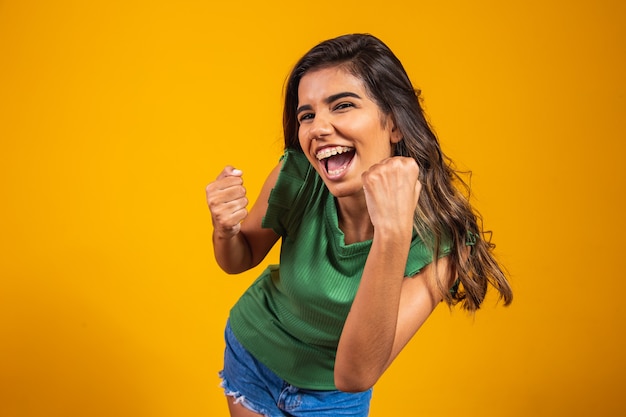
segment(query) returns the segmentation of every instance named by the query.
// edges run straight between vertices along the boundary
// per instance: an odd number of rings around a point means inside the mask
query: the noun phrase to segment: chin
[[[329,191],[335,198],[339,198],[352,197],[359,195],[363,195],[363,189],[362,184],[354,185],[350,185],[345,183],[341,184],[325,181],[325,184]]]

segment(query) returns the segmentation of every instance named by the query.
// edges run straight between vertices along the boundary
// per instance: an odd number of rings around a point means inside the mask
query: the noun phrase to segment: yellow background
[[[493,233],[499,257],[509,270],[517,298],[511,308],[498,307],[492,295],[475,318],[440,307],[376,387],[371,416],[626,416],[624,338],[626,279],[622,244],[625,232],[626,3],[620,0],[550,1],[318,1],[314,2],[61,0],[53,1],[0,0],[0,416],[5,417],[167,417],[226,416],[225,400],[217,386],[223,346],[222,331],[229,308],[259,271],[232,277],[221,273],[211,256],[210,221],[203,190],[226,163],[242,168],[251,198],[281,152],[281,106],[283,81],[296,59],[317,42],[347,32],[370,32],[382,38],[399,56],[424,97],[426,110],[447,152],[461,168],[471,169],[475,202]]]

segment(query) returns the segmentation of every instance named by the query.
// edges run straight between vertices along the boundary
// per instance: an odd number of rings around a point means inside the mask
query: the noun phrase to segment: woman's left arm
[[[357,392],[366,390],[373,386],[442,300],[435,279],[436,273],[449,276],[448,257],[440,258],[436,266],[432,263],[426,266],[420,273],[413,277],[390,276],[389,271],[381,271],[380,279],[368,280],[364,272],[360,287],[345,324],[338,346],[334,372],[336,385],[339,390],[349,392]],[[450,278],[444,278],[442,282],[450,282]]]
[[[446,256],[426,266],[416,276],[409,278],[403,276],[412,238],[412,216],[421,187],[417,181],[417,166],[408,161],[391,158],[375,168],[363,178],[368,208],[374,228],[372,246],[365,265],[360,285],[342,331],[337,351],[334,374],[336,388],[343,391],[354,392],[367,390],[375,383],[432,312],[442,299],[437,283],[438,275],[442,282],[451,282],[449,263]],[[406,198],[413,198],[415,203],[411,209]]]

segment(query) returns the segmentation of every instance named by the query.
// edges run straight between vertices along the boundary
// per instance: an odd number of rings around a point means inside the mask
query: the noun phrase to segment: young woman
[[[213,240],[216,260],[226,273],[241,273],[259,264],[273,246],[281,238],[280,265],[270,265],[233,306],[227,323],[225,361],[221,376],[232,416],[307,416],[367,415],[373,385],[442,300],[474,312],[482,302],[490,283],[508,306],[513,296],[508,281],[493,256],[491,244],[483,239],[478,216],[456,185],[464,185],[441,150],[437,139],[425,119],[418,96],[399,60],[383,42],[368,34],[353,34],[321,42],[299,60],[287,81],[284,113],[285,152],[276,168],[270,173],[255,204],[249,209],[241,171],[227,166],[205,190],[214,225]]]

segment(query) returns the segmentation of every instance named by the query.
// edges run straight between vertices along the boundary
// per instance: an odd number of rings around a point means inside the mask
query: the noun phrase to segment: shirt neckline
[[[334,196],[326,188],[326,199],[324,209],[327,229],[330,233],[331,239],[329,239],[339,257],[347,257],[369,252],[372,243],[372,239],[349,244],[345,244],[345,236],[343,232],[339,227],[338,220],[338,214]]]

